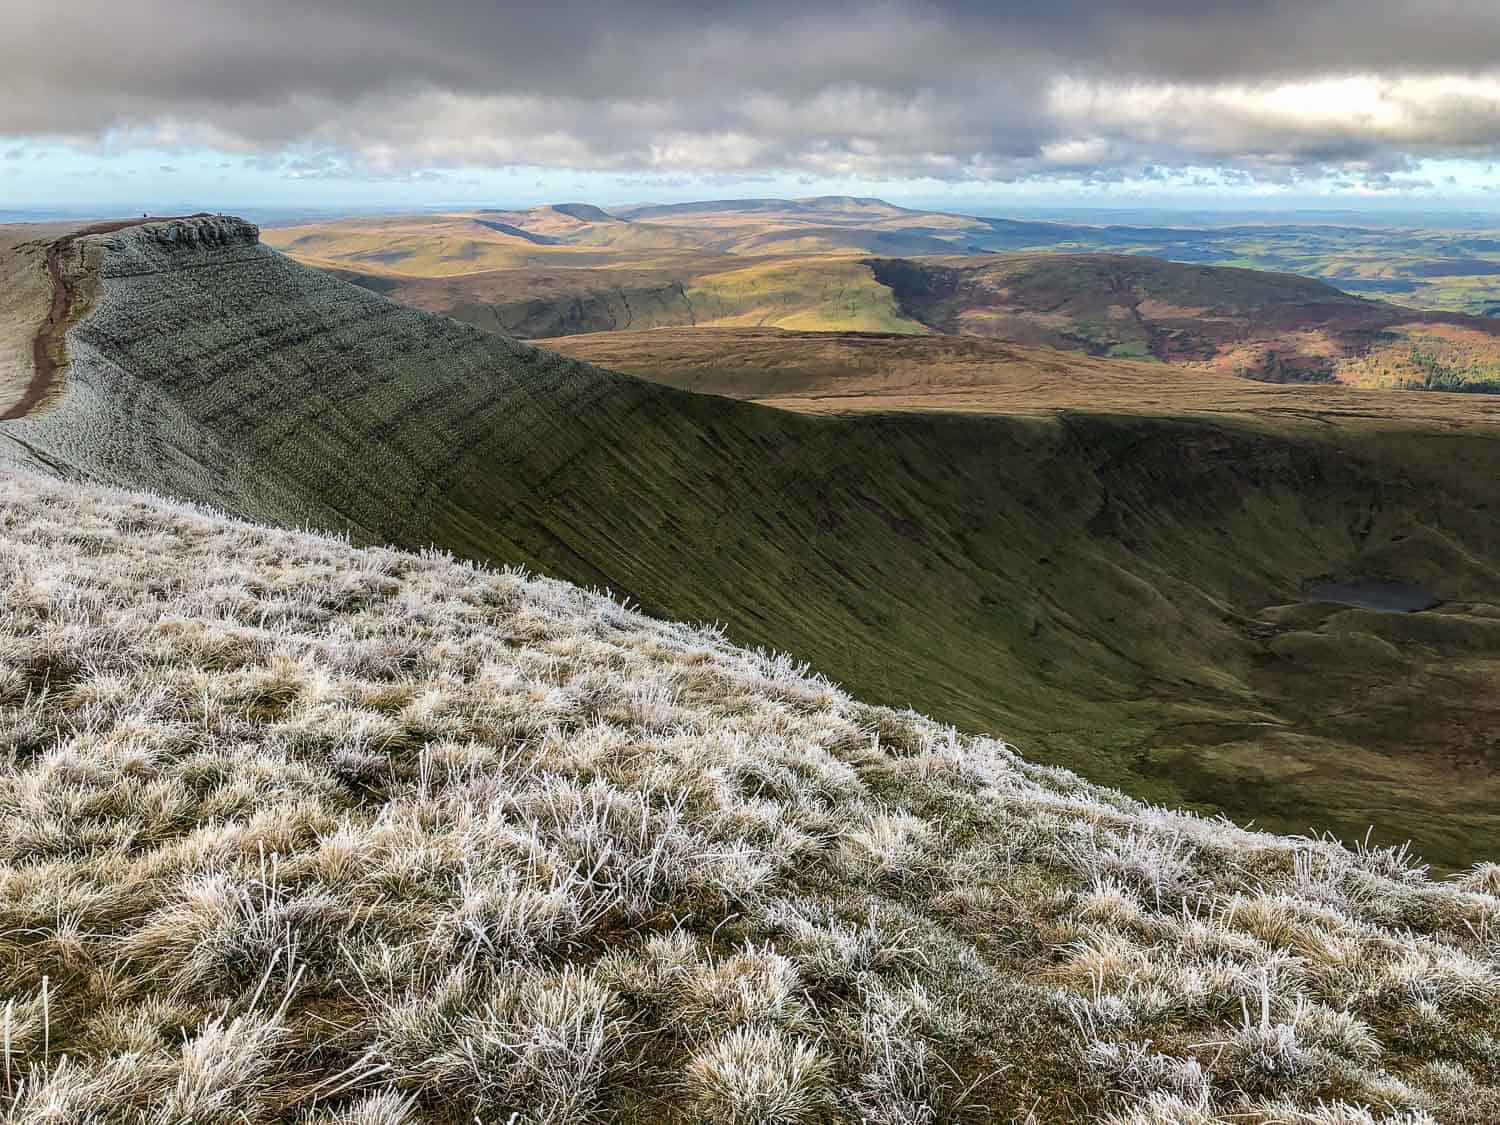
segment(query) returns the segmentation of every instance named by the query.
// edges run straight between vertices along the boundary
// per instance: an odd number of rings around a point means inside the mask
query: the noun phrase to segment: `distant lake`
[[[1427,610],[1440,604],[1440,600],[1425,590],[1413,584],[1393,580],[1357,578],[1344,581],[1319,584],[1310,588],[1307,593],[1310,600],[1330,602],[1384,612],[1409,613]]]

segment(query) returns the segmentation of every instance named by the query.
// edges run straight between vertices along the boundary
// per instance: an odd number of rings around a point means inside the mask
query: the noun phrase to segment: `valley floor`
[[[1325,419],[1358,425],[1385,422],[1421,427],[1500,433],[1500,396],[1358,389],[1352,387],[1258,382],[1213,369],[1099,358],[980,337],[912,336],[854,332],[795,332],[777,328],[720,328],[585,333],[544,341],[548,350],[694,392],[724,395],[802,411],[825,413],[907,410],[957,411],[1006,415],[1048,415],[1063,411],[1174,417],[1237,416],[1249,419]]]

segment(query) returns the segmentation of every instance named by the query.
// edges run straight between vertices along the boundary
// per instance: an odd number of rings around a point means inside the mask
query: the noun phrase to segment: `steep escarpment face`
[[[106,268],[112,276],[129,267],[131,253],[157,244],[170,264],[160,261],[140,266],[145,274],[190,267],[193,250],[218,256],[234,245],[256,246],[259,228],[235,217],[202,215],[161,221],[147,218],[83,224],[63,222],[0,227],[0,334],[0,421],[14,421],[37,414],[62,395],[63,373],[72,360],[68,347],[68,333],[91,309]],[[127,231],[141,231],[137,238],[111,242],[108,237]]]
[[[904,414],[820,419],[682,392],[602,370],[387,301],[260,246],[248,224],[197,218],[91,236],[77,242],[92,300],[68,335],[64,393],[46,409],[0,427],[6,458],[52,473],[190,498],[263,522],[344,531],[359,541],[446,549],[468,558],[521,565],[626,595],[665,617],[723,622],[734,639],[793,652],[872,700],[913,705],[970,729],[1007,731],[1034,754],[1158,800],[1188,802],[1279,828],[1417,840],[1429,858],[1458,867],[1500,844],[1500,800],[1490,750],[1470,733],[1492,722],[1493,606],[1500,604],[1497,530],[1483,516],[1500,460],[1489,431],[1462,432],[1434,445],[1431,429],[1301,419],[1295,412],[1184,418],[1074,412],[1031,418]],[[1313,584],[1360,577],[1404,579],[1434,592],[1445,605],[1402,620],[1309,601]]]
[[[79,240],[93,260],[84,283],[95,290],[89,314],[68,333],[68,397],[55,409],[25,420],[8,430],[17,456],[37,463],[62,465],[97,479],[205,499],[258,518],[347,528],[364,537],[402,540],[453,472],[505,439],[511,451],[546,434],[548,410],[568,411],[569,394],[607,393],[615,380],[576,378],[577,365],[559,363],[509,341],[408,310],[305,269],[260,245],[254,225],[217,216],[147,225]],[[548,395],[531,396],[528,384],[545,377]]]

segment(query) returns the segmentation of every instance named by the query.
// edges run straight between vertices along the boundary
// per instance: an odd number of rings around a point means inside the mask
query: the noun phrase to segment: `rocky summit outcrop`
[[[235,245],[256,246],[260,239],[260,227],[241,218],[227,215],[199,215],[160,223],[142,225],[121,233],[116,248],[123,259],[133,248],[138,251],[152,244],[169,247],[175,250],[198,248],[217,250]]]

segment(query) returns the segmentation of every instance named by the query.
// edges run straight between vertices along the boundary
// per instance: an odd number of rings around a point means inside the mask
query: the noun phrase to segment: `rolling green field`
[[[913,257],[1007,252],[1114,253],[1149,256],[1189,264],[1231,266],[1320,279],[1354,295],[1390,300],[1412,308],[1487,316],[1500,310],[1500,231],[1317,224],[1236,224],[1194,227],[1099,225],[995,219],[903,209],[880,201],[837,197],[811,200],[734,200],[604,211],[579,205],[436,216],[348,220],[267,231],[268,243],[310,262],[404,279],[463,276],[514,268],[660,267],[681,281],[712,265],[704,258],[747,257],[802,259],[829,256]]]

